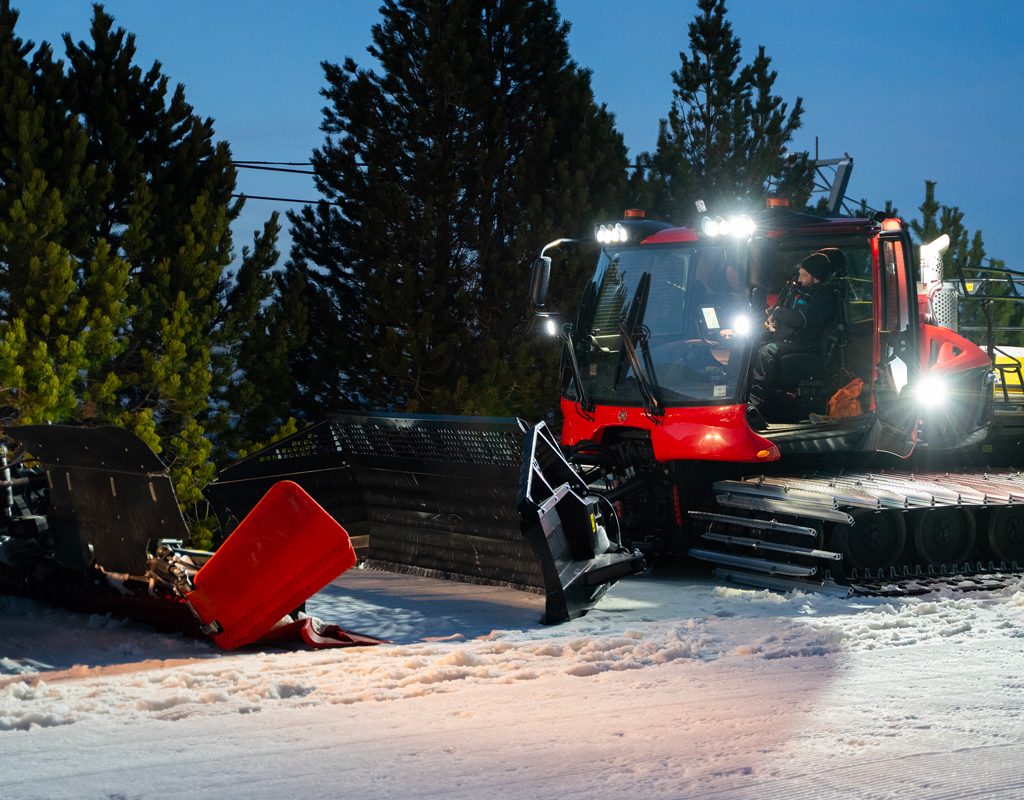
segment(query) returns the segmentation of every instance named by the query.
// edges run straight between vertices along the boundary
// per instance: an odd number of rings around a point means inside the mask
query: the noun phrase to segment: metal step
[[[879,498],[856,487],[846,486],[838,484],[831,478],[824,480],[809,480],[805,478],[789,477],[760,476],[756,479],[747,478],[739,482],[733,482],[745,487],[758,486],[759,493],[768,496],[798,499],[824,497],[829,499],[835,505],[878,509],[882,508]],[[766,488],[770,486],[782,490],[782,494]],[[726,490],[730,487],[721,487]]]
[[[853,518],[845,512],[817,504],[787,501],[750,495],[723,494],[716,497],[716,501],[723,506],[753,510],[799,517],[804,517],[847,524],[853,524]]]
[[[790,487],[783,482],[760,479],[753,480],[734,481],[730,480],[714,482],[712,489],[716,491],[748,494],[810,504],[816,504],[834,508],[838,507],[837,501],[835,497],[819,492],[803,490],[799,487]]]
[[[827,579],[823,582],[810,581],[793,578],[784,578],[732,569],[716,568],[713,573],[716,577],[746,586],[783,591],[789,591],[796,589],[842,598],[849,597],[853,592],[850,587],[841,586],[832,581]]]
[[[714,486],[734,496],[749,496],[792,506],[797,503],[805,511],[811,507],[831,504],[838,508],[865,507],[905,509],[968,506],[1004,506],[1024,502],[1024,477],[1019,473],[997,473],[978,471],[939,473],[915,473],[889,471],[877,473],[842,472],[832,475],[824,473],[801,476],[749,477],[739,481],[720,482]],[[826,517],[806,512],[805,516],[822,519]],[[779,513],[792,513],[779,508]],[[824,496],[831,502],[822,503]],[[767,510],[767,506],[758,506],[762,510]]]
[[[817,568],[770,561],[724,553],[698,549],[691,549],[688,555],[699,559],[769,574],[793,577],[808,577],[817,574]]]
[[[842,561],[842,554],[833,552],[778,543],[756,539],[708,532],[703,534],[703,538],[713,541],[750,547],[756,550],[767,550],[835,561]]]
[[[818,531],[812,528],[782,523],[772,520],[763,520],[697,511],[688,511],[689,515],[696,518],[725,523],[760,530],[770,530],[817,537]]]
[[[813,485],[821,484],[824,491],[836,488],[857,492],[875,498],[881,508],[889,508],[901,510],[909,507],[909,502],[906,496],[893,492],[867,481],[845,475],[827,476],[818,479],[814,474],[801,478],[805,481],[811,481]]]

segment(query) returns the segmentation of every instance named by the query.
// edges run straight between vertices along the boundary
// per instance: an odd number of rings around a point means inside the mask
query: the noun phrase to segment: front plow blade
[[[620,578],[643,571],[646,565],[642,554],[611,546],[598,522],[602,517],[597,496],[588,494],[587,487],[564,457],[547,428],[541,423],[529,431],[524,446],[524,455],[517,507],[520,513],[522,533],[535,552],[544,578],[546,597],[545,623],[554,624],[581,616],[593,607],[611,584]]]
[[[186,600],[217,644],[224,649],[232,649],[259,639],[287,614],[356,563],[356,557],[346,531],[294,482],[283,481],[275,484],[198,573],[194,579],[195,589],[186,596]],[[379,643],[375,640],[360,643]]]

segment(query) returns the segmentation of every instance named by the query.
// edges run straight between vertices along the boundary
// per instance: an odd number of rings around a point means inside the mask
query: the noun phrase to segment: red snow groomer
[[[550,260],[542,254],[532,275],[531,300],[563,344],[562,446],[592,492],[616,508],[604,526],[619,529],[631,545],[662,552],[675,550],[715,564],[719,575],[759,586],[820,585],[834,580],[876,591],[916,591],[953,573],[961,585],[993,585],[999,572],[1024,570],[1024,476],[1002,467],[1020,439],[1019,408],[1006,393],[995,406],[992,325],[988,317],[989,352],[955,332],[958,306],[969,293],[961,271],[959,283],[941,282],[941,257],[949,238],[920,247],[921,284],[916,281],[910,234],[897,218],[823,218],[790,212],[780,200],[758,214],[725,219],[706,216],[694,229],[646,221],[640,211],[594,229],[601,248],[596,269],[573,315],[561,315],[545,309]],[[821,251],[832,253],[833,273],[816,291],[833,293],[835,313],[811,348],[782,356],[754,427],[748,412],[753,366],[771,310],[785,300],[801,261]],[[1013,300],[1020,275],[1008,273],[979,281],[1013,287]],[[997,415],[999,439],[990,436]]]
[[[1024,275],[988,270],[989,277],[941,281],[942,240],[920,247],[920,282],[915,274],[913,245],[900,219],[816,218],[774,204],[755,214],[726,219],[709,215],[693,227],[674,227],[633,213],[595,226],[596,266],[573,311],[546,304],[553,243],[543,248],[530,281],[530,300],[561,349],[561,441],[542,423],[532,427],[518,420],[369,413],[335,414],[223,470],[206,491],[228,540],[213,558],[181,549],[184,529],[164,466],[141,442],[124,432],[33,426],[6,430],[41,466],[18,466],[2,480],[8,491],[6,532],[0,539],[0,589],[149,618],[191,619],[227,646],[256,637],[358,558],[373,567],[528,589],[545,595],[545,622],[560,622],[585,614],[615,581],[666,555],[687,555],[713,564],[719,575],[758,586],[815,588],[837,583],[872,592],[922,592],[938,580],[965,588],[991,586],[1024,566],[1024,477],[1007,467],[1024,432],[1021,361],[994,345],[986,287],[1015,302]],[[770,310],[782,305],[803,259],[825,249],[836,267],[818,289],[832,295],[835,312],[812,347],[783,356],[762,406],[765,424],[752,427],[747,414],[753,367]],[[958,312],[975,300],[985,316],[988,341],[986,351],[957,332]]]
[[[776,204],[754,215],[725,220],[708,217],[697,227],[672,227],[629,211],[623,220],[596,225],[597,265],[573,312],[551,310],[546,298],[551,262],[544,247],[531,279],[530,299],[563,349],[561,442],[542,424],[531,427],[515,420],[375,414],[337,414],[225,470],[207,492],[227,532],[277,479],[297,481],[356,536],[367,564],[463,580],[504,583],[544,592],[547,598],[546,622],[558,622],[587,612],[612,582],[667,554],[685,554],[714,563],[721,575],[763,586],[817,586],[836,581],[872,591],[918,591],[956,572],[958,585],[992,586],[1000,572],[1024,568],[1024,480],[1011,470],[971,467],[1004,461],[1021,434],[1019,394],[995,405],[991,356],[954,330],[967,289],[939,280],[942,241],[921,248],[922,284],[916,283],[912,241],[899,219],[816,218]],[[753,430],[746,415],[752,368],[768,312],[788,290],[803,258],[824,249],[840,253],[839,268],[819,290],[834,293],[836,313],[812,349],[782,358],[765,405],[766,428]],[[1018,281],[1010,272],[990,281]]]

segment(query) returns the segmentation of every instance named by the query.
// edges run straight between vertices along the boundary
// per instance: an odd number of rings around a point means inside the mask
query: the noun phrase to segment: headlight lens
[[[949,391],[947,382],[942,376],[934,375],[925,375],[918,384],[917,392],[919,401],[924,407],[933,408],[944,404],[948,398]]]
[[[732,216],[727,219],[713,219],[707,216],[703,217],[701,221],[701,227],[704,234],[710,237],[725,236],[732,236],[740,239],[751,238],[757,226],[752,219],[746,215]]]
[[[557,324],[553,318],[547,318],[545,325],[547,333],[551,336],[557,336],[558,332],[558,328]]]

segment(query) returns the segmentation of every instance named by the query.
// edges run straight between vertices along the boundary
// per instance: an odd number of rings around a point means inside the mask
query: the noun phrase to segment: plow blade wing
[[[50,489],[48,519],[53,538],[54,553],[61,566],[73,569],[84,569],[95,563],[108,572],[143,576],[147,569],[147,545],[152,540],[166,539],[185,540],[189,535],[178,505],[167,469],[150,448],[131,432],[117,427],[82,428],[52,424],[5,427],[5,433],[36,459],[45,471]]]
[[[545,622],[552,624],[578,617],[594,606],[612,583],[620,578],[643,571],[647,567],[641,554],[612,548],[598,522],[602,517],[597,496],[588,493],[586,485],[562,455],[557,443],[542,422],[529,431],[526,439],[517,507],[520,513],[523,536],[533,548],[543,574],[547,596]]]
[[[274,483],[285,478],[299,484],[352,535],[357,552],[369,566],[478,583],[499,584],[530,591],[542,590],[548,599],[547,621],[558,621],[582,614],[593,604],[566,595],[560,574],[544,564],[562,560],[559,555],[536,553],[545,543],[524,537],[517,506],[526,448],[532,447],[532,436],[516,419],[355,413],[334,415],[227,468],[205,492],[227,534]],[[620,565],[611,565],[611,572],[590,571],[584,581],[611,575]]]
[[[356,563],[356,556],[345,530],[294,482],[283,481],[274,485],[194,578],[195,589],[186,596],[187,601],[216,643],[223,649],[232,649],[259,639],[287,614]],[[361,636],[365,640],[349,644],[376,644],[380,641]]]

